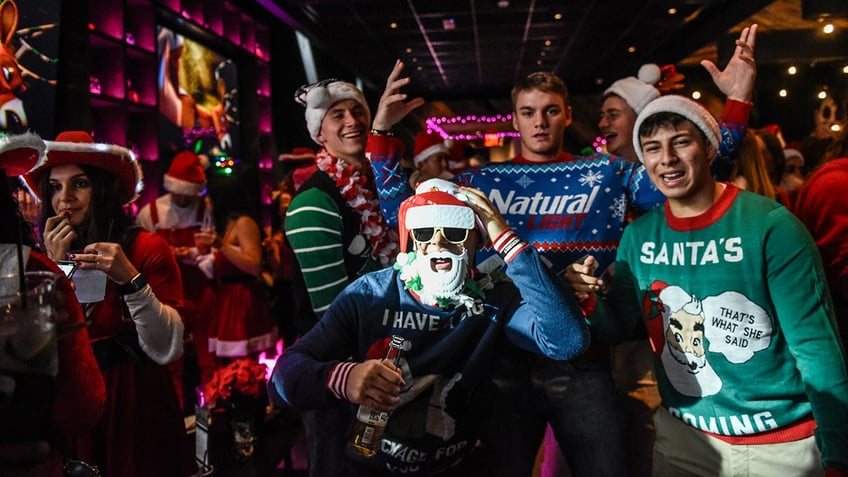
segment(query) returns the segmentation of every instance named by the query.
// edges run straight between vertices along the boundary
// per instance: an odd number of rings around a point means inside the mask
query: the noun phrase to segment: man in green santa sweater
[[[595,258],[568,267],[567,276],[581,297],[597,303],[589,319],[612,339],[626,339],[637,326],[646,325],[653,347],[662,406],[655,417],[654,475],[718,476],[802,475],[848,476],[848,376],[822,266],[815,243],[798,220],[786,208],[769,199],[714,180],[709,171],[720,137],[715,119],[699,104],[682,96],[665,96],[651,102],[638,116],[633,131],[633,144],[653,183],[667,198],[666,203],[626,227],[613,268],[602,279],[594,277]]]

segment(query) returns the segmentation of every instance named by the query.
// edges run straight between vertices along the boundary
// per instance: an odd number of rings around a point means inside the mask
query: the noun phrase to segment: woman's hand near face
[[[54,261],[67,260],[67,254],[70,249],[72,241],[78,236],[70,223],[66,215],[57,215],[46,219],[43,235],[43,241],[48,257]]]

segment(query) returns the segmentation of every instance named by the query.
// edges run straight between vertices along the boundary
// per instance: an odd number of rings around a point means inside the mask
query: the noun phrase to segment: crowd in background
[[[708,455],[756,445],[776,464],[783,444],[804,442],[783,457],[814,475],[848,476],[848,436],[823,419],[846,414],[845,344],[848,334],[848,199],[842,188],[848,173],[848,125],[817,109],[809,136],[787,144],[778,124],[749,125],[755,74],[755,26],[744,29],[725,68],[703,64],[728,101],[717,121],[693,101],[670,94],[667,74],[655,64],[615,83],[603,94],[598,127],[608,149],[581,157],[562,150],[562,136],[573,121],[566,84],[552,74],[535,73],[518,81],[512,93],[514,124],[520,135],[514,159],[490,164],[472,144],[421,131],[409,155],[392,128],[424,101],[404,95],[403,62],[395,64],[373,116],[363,93],[349,82],[333,80],[302,87],[295,97],[305,108],[306,129],[319,148],[303,147],[279,156],[282,178],[273,193],[267,226],[236,178],[211,175],[207,158],[187,150],[174,156],[163,179],[164,194],[130,213],[143,181],[137,160],[124,146],[98,144],[84,131],[65,131],[49,142],[30,134],[0,139],[0,165],[9,177],[2,202],[2,272],[8,274],[73,266],[73,273],[58,275],[64,313],[58,337],[59,366],[49,395],[20,376],[3,377],[4,414],[32,392],[48,411],[38,424],[31,414],[10,415],[10,430],[0,430],[0,468],[2,475],[63,475],[69,466],[110,476],[185,476],[199,473],[183,419],[204,404],[204,387],[233,362],[285,355],[271,375],[269,404],[296,408],[305,427],[310,476],[359,475],[399,472],[422,475],[595,476],[683,475],[689,463],[679,455],[708,456],[689,475],[725,475],[726,468]],[[733,366],[749,361],[728,354],[714,367],[728,374],[698,383],[699,389],[679,388],[668,359],[707,369],[703,317],[706,296],[688,296],[675,308],[674,288],[639,266],[633,229],[671,237],[682,229],[706,243],[716,237],[701,232],[725,215],[757,212],[748,227],[724,225],[722,240],[764,230],[756,239],[763,261],[749,271],[751,310],[763,310],[774,342],[767,358],[753,358],[756,368],[798,392],[791,400],[779,389],[754,397],[776,403],[774,421],[735,435],[723,424],[696,423],[679,410],[703,402],[756,414],[757,406],[723,397],[747,387]],[[429,451],[415,459],[382,449],[378,460],[359,461],[344,450],[360,404],[390,411],[420,403],[420,413],[388,428],[387,441]],[[380,306],[402,313],[469,322],[487,306],[492,327],[444,329],[426,339],[397,320],[367,314]],[[620,288],[625,282],[657,293],[652,305],[666,311],[666,343],[679,345],[679,355],[656,348],[658,331]],[[434,271],[447,262],[463,269],[457,286],[408,278],[409,268],[432,253]],[[378,366],[390,334],[402,333],[411,344],[404,366]],[[806,274],[789,296],[768,297],[787,286],[777,262]],[[694,266],[680,279],[694,289],[709,281]],[[553,329],[540,301],[557,308],[563,329]],[[675,194],[680,181],[690,181],[700,203]],[[499,287],[499,297],[476,295],[478,282]],[[492,285],[482,277],[502,277],[506,271],[515,285]],[[446,441],[456,446],[452,460],[438,460]],[[437,205],[423,222],[409,209]],[[803,305],[804,321],[785,312]],[[450,237],[449,228],[466,229],[463,238]],[[416,400],[425,389],[436,397]]]

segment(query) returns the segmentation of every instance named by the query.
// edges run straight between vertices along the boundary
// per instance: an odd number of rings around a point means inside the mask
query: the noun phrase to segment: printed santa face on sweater
[[[711,367],[710,358],[718,357],[732,364],[741,364],[750,361],[756,353],[769,348],[775,333],[772,319],[766,310],[742,294],[735,291],[726,291],[714,296],[697,297],[679,286],[671,286],[661,281],[654,281],[651,286],[653,298],[647,297],[644,303],[652,343],[668,379],[676,391],[687,396],[701,397],[713,395],[721,391],[724,379]]]
[[[687,293],[681,287],[671,286],[660,292],[660,298],[664,306],[663,318],[665,330],[665,345],[662,352],[661,360],[666,373],[675,389],[682,394],[689,396],[707,396],[715,394],[721,389],[722,383],[707,359],[706,352],[704,315],[701,302]]]

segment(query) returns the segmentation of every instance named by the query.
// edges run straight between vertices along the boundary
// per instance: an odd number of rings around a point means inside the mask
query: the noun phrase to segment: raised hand
[[[411,111],[424,104],[424,99],[419,97],[412,99],[405,103],[404,102],[407,98],[407,94],[401,92],[400,89],[410,83],[410,78],[399,78],[404,66],[403,61],[397,60],[395,65],[387,80],[386,87],[380,99],[377,110],[372,123],[372,128],[379,130],[389,130],[396,124],[409,114]]]
[[[701,64],[711,76],[715,85],[730,99],[751,103],[756,75],[756,66],[754,56],[754,50],[758,25],[754,24],[749,27],[744,28],[736,42],[736,47],[734,53],[723,71],[721,70],[710,60],[702,60]]]

